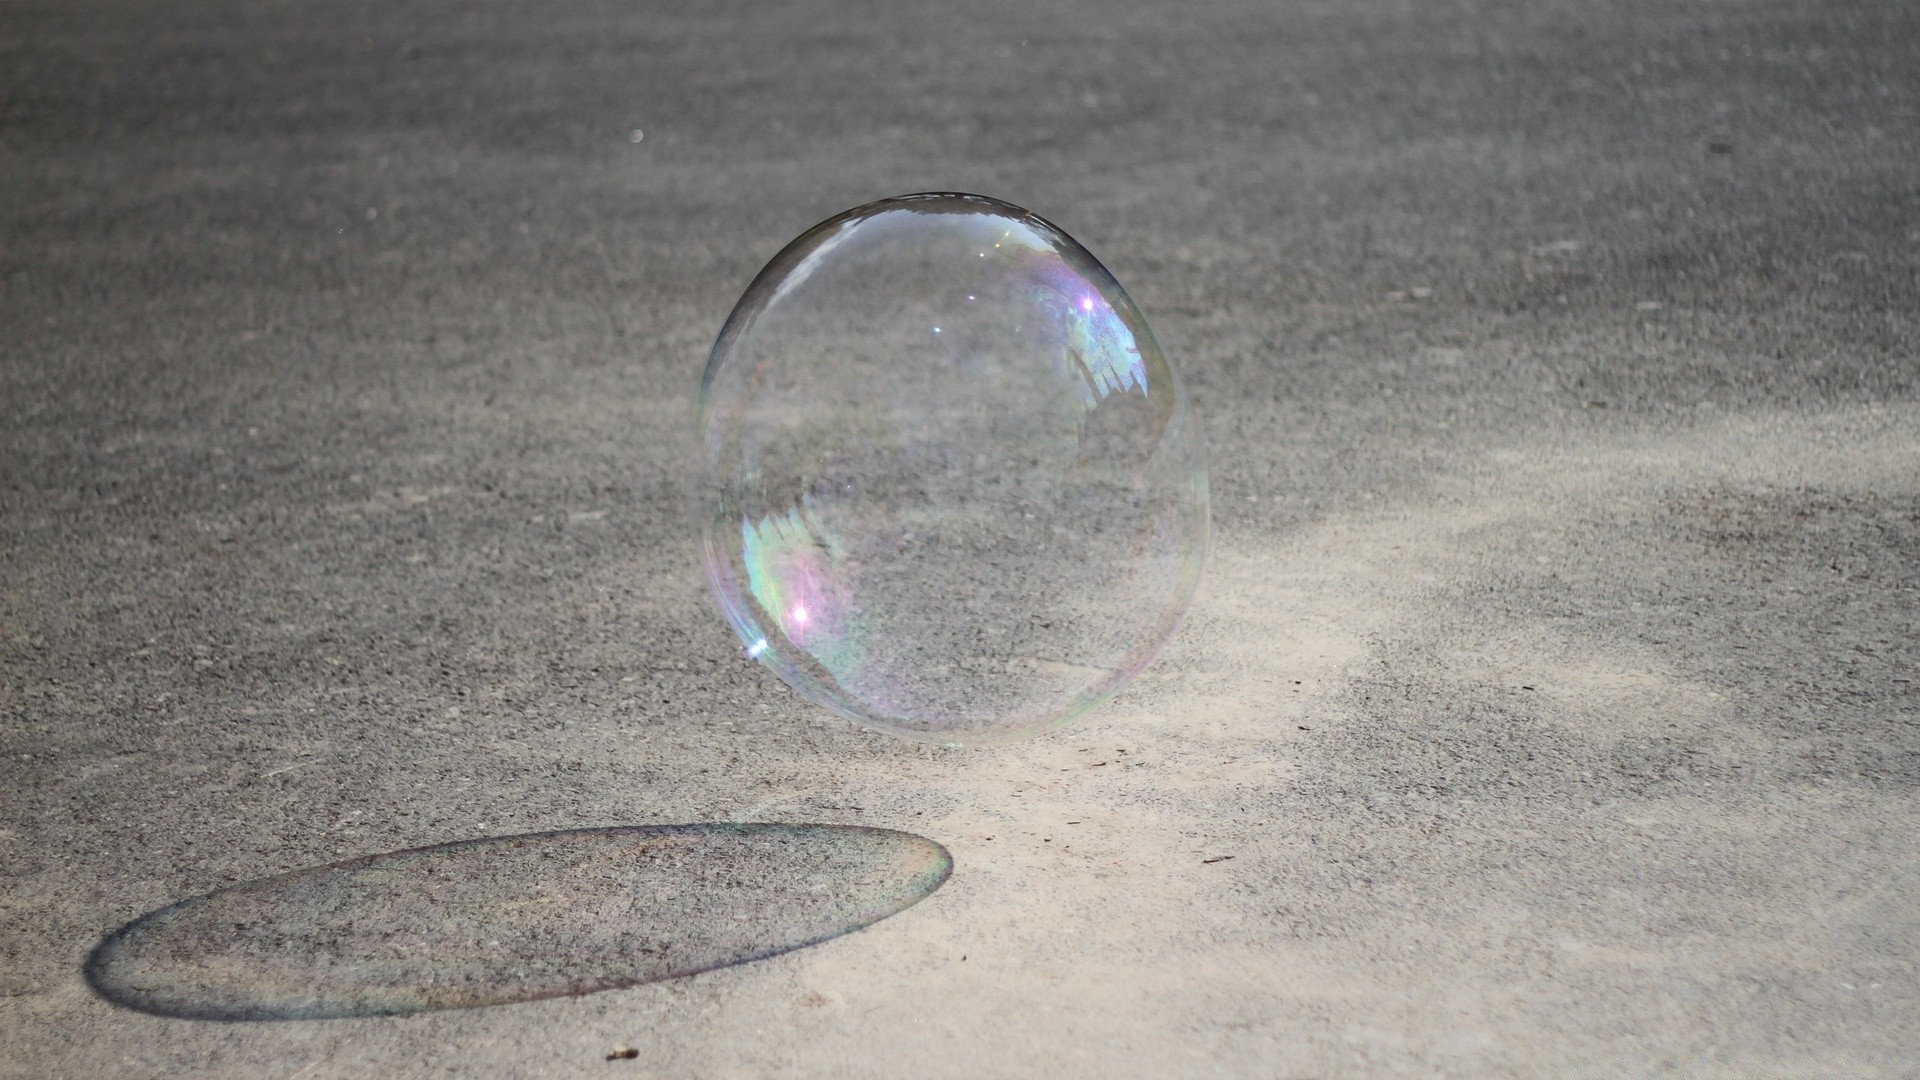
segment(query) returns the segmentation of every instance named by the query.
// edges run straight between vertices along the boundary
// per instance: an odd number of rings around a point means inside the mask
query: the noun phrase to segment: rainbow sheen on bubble
[[[743,295],[714,346],[702,386],[704,473],[697,510],[711,591],[749,654],[812,700],[884,731],[947,744],[987,743],[1032,734],[1086,712],[1138,675],[1170,638],[1198,582],[1209,527],[1204,449],[1184,392],[1136,306],[1103,265],[1063,231],[1026,210],[978,195],[922,194],[879,201],[824,221],[777,254]]]

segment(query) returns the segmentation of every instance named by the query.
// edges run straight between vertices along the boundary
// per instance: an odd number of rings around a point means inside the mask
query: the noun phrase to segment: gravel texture
[[[1920,1056],[1920,692],[1920,6],[1901,0],[1495,0],[869,5],[9,1],[0,5],[0,1076],[1168,1076],[1911,1075]],[[1034,208],[1101,256],[1139,302],[1203,412],[1213,466],[1215,551],[1186,629],[1137,685],[1079,727],[998,749],[938,750],[866,732],[803,702],[743,657],[704,594],[685,511],[694,393],[710,339],[757,268],[799,231],[846,206],[910,190],[974,190]],[[514,832],[732,819],[867,824],[925,834],[953,851],[954,877],[922,904],[859,933],[758,964],[592,996],[403,1018],[236,1024],[151,1018],[94,997],[80,967],[101,936],[148,910],[240,880],[397,848]]]

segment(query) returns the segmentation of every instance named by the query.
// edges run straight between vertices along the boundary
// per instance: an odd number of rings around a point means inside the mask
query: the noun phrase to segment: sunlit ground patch
[[[159,909],[106,936],[86,962],[86,979],[101,996],[120,1005],[160,1015],[219,1020],[266,1020],[359,1017],[498,1004],[596,992],[706,971],[802,948],[872,924],[919,901],[947,880],[951,855],[934,840],[892,830],[834,825],[692,824],[598,829],[480,839],[375,855],[234,886]]]

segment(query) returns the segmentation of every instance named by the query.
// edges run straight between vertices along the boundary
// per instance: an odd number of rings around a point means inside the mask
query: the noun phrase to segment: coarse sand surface
[[[1287,0],[1277,3],[618,4],[13,0],[0,3],[0,1076],[1138,1077],[1915,1075],[1920,1011],[1920,6],[1905,0]],[[1183,630],[1137,684],[1081,724],[1020,744],[955,751],[875,735],[803,701],[743,655],[705,595],[686,511],[696,386],[711,338],[755,270],[798,232],[849,205],[916,190],[974,190],[1033,208],[1075,235],[1125,282],[1188,384],[1211,447],[1215,536],[1206,578]],[[952,852],[952,879],[917,905],[859,932],[746,966],[589,996],[397,1017],[242,1024],[157,1017],[108,1004],[81,977],[89,950],[135,916],[233,882],[416,845],[551,830],[725,820],[870,825],[928,836]]]

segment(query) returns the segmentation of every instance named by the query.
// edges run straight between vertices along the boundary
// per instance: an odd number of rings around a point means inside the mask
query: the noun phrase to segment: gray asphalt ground
[[[1920,7],[1904,0],[835,5],[107,3],[0,2],[0,1074],[11,1076],[879,1076],[1920,1075],[1920,645]],[[1132,290],[1204,414],[1213,466],[1215,553],[1186,629],[1137,686],[1080,726],[1007,748],[942,751],[867,733],[800,700],[744,658],[705,597],[684,512],[693,400],[707,345],[750,276],[795,233],[869,198],[924,189],[974,190],[1029,206],[1075,234]],[[232,881],[417,844],[549,828],[747,819],[875,824],[930,835],[954,852],[952,881],[917,907],[857,934],[756,965],[582,998],[392,1019],[227,1024],[151,1018],[94,998],[79,965],[101,935],[142,912]]]

